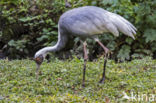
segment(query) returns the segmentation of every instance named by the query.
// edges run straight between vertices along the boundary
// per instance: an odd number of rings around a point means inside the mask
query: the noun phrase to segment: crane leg
[[[85,87],[85,79],[86,67],[86,63],[88,58],[87,51],[87,46],[86,48],[87,44],[86,42],[87,41],[83,42],[84,55],[84,62],[83,75],[82,87]]]
[[[105,79],[105,73],[107,60],[107,57],[104,57],[104,61],[103,72],[101,80],[100,79],[99,83],[104,83]]]
[[[102,79],[98,82],[100,83],[104,83],[105,77],[106,66],[107,60],[109,56],[109,49],[104,46],[98,39],[97,39],[94,40],[103,48],[105,52],[104,57],[104,63],[103,70]]]

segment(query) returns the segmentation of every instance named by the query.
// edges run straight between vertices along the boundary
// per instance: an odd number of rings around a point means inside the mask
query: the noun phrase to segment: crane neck
[[[59,51],[65,47],[67,40],[68,39],[66,33],[65,35],[62,31],[58,30],[58,39],[57,43],[53,46],[45,47],[39,50],[35,55],[35,57],[40,56],[38,55],[43,55],[45,57],[48,52],[55,52]]]

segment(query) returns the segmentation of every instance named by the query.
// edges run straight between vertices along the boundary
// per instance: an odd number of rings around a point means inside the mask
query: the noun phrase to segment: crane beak
[[[39,72],[40,68],[40,64],[37,64],[36,62],[36,67],[37,65],[36,70],[36,79],[38,79]]]
[[[36,67],[37,65],[36,70],[36,78],[38,79],[39,72],[40,68],[41,63],[42,65],[43,59],[43,58],[38,57],[33,59],[36,63]]]

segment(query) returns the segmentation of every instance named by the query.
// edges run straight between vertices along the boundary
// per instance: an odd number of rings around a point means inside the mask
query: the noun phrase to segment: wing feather
[[[104,14],[108,16],[107,20],[108,19],[107,21],[111,24],[112,28],[107,30],[109,30],[109,32],[113,33],[111,32],[117,30],[128,36],[133,37],[131,38],[135,39],[134,34],[136,34],[136,30],[137,30],[131,23],[119,15],[118,15],[114,13],[108,12]],[[106,25],[106,28],[111,28],[109,26],[111,25]],[[116,36],[118,36],[118,34],[116,34],[112,33]]]

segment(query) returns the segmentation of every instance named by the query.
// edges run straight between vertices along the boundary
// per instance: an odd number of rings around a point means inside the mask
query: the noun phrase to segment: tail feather
[[[137,29],[128,21],[119,15],[118,15],[114,13],[108,12],[107,14],[109,18],[110,22],[111,21],[109,25],[114,25],[116,28],[118,30],[124,34],[133,38],[134,39],[135,39],[134,34],[136,34]],[[115,34],[109,30],[109,31],[115,35],[116,36],[118,36],[118,34]]]

